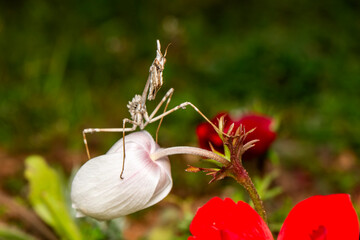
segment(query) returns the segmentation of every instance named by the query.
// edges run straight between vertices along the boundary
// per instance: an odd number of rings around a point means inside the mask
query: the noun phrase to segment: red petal
[[[249,131],[255,128],[254,132],[250,133],[246,139],[245,143],[252,140],[258,139],[260,141],[254,144],[256,145],[245,152],[244,159],[248,159],[258,157],[266,152],[276,137],[276,133],[271,129],[271,124],[273,123],[273,119],[265,116],[253,114],[248,115],[244,116],[235,123],[243,125],[245,129],[245,131]]]
[[[190,240],[223,240],[221,234],[217,229],[213,228],[209,228],[201,234],[195,236],[191,236],[187,239]]]
[[[223,200],[217,197],[214,197],[202,207],[199,208],[190,226],[190,230],[195,238],[193,239],[205,239],[205,235],[216,230],[220,235],[222,240],[264,240],[272,240],[273,238],[269,229],[260,216],[246,203],[240,201],[236,204],[233,200],[227,198]],[[219,239],[217,235],[211,235],[216,238],[211,237],[207,239]]]
[[[323,196],[313,196],[297,204],[291,211],[285,221],[279,235],[278,240],[302,240],[307,239],[316,240],[320,239],[333,240],[347,239],[346,240],[359,240],[359,224],[357,215],[352,205],[349,194],[334,194],[333,195]]]
[[[211,135],[210,134],[209,139],[210,141],[214,147],[219,146],[223,146],[223,143],[221,139],[217,133],[215,133]]]
[[[211,150],[209,143],[210,142],[213,146],[215,150],[224,154],[223,143],[222,141],[215,130],[209,123],[205,122],[206,123],[202,123],[197,126],[196,131],[198,138],[199,146],[204,149]],[[211,120],[214,124],[218,126],[218,121],[220,117],[224,115],[225,124],[224,128],[226,129],[227,128],[231,125],[232,121],[227,113],[219,113]]]
[[[200,137],[206,137],[210,130],[211,130],[208,126],[210,125],[207,123],[202,123],[198,125],[196,131],[196,132],[199,138]]]
[[[228,113],[226,112],[221,112],[219,113],[211,120],[214,124],[218,126],[218,123],[220,122],[218,122],[221,117],[224,116],[225,127],[226,126],[232,125],[230,124],[233,122],[230,117]]]
[[[206,149],[211,150],[209,146],[209,136],[214,133],[212,132],[215,131],[210,124],[206,123],[202,123],[197,126],[196,131],[197,134],[200,147]]]

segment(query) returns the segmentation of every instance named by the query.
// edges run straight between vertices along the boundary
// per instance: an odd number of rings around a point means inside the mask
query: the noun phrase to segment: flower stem
[[[243,186],[248,193],[254,205],[255,209],[265,222],[267,222],[267,215],[262,201],[246,169],[241,165],[243,164],[235,164],[234,163],[233,168],[234,166],[233,173],[235,176],[233,176],[239,184]]]
[[[181,146],[177,146],[179,147],[175,147],[165,148],[159,149],[150,155],[150,158],[154,161],[165,156],[180,154],[188,154],[200,156],[207,158],[212,159],[226,166],[230,163],[227,159],[213,152],[195,147]]]

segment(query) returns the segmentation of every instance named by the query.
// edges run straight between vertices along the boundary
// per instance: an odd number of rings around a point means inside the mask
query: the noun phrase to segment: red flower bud
[[[196,131],[197,134],[200,147],[204,149],[211,150],[210,143],[214,148],[215,150],[219,152],[224,153],[223,143],[217,132],[215,130],[208,122],[206,122],[198,125]],[[233,121],[232,121],[227,113],[218,113],[211,121],[216,125],[218,125],[218,121],[220,117],[224,115],[225,124],[224,129],[228,129],[230,125],[231,125]]]
[[[218,125],[218,120],[221,116],[225,115],[225,119],[224,132],[227,132],[231,124],[234,123],[234,129],[237,129],[241,124],[245,129],[245,131],[249,131],[255,128],[253,132],[248,135],[244,143],[245,144],[250,141],[257,139],[260,140],[254,144],[255,146],[246,151],[242,159],[249,159],[258,157],[264,154],[268,149],[276,137],[276,132],[272,128],[275,121],[271,118],[266,116],[255,114],[248,114],[243,116],[239,119],[235,120],[230,117],[227,113],[218,113],[211,121],[216,125]],[[211,151],[210,144],[214,147],[215,150],[219,152],[224,153],[223,143],[219,136],[213,128],[209,123],[202,123],[198,125],[196,131],[200,147]]]
[[[244,116],[237,121],[237,123],[245,127],[245,131],[249,131],[254,128],[256,129],[253,132],[249,134],[245,142],[245,143],[254,139],[258,139],[259,141],[255,143],[254,147],[253,147],[246,151],[243,157],[245,159],[249,159],[258,157],[266,153],[269,148],[276,137],[276,132],[272,129],[274,122],[272,118],[260,115],[253,114],[249,114]]]

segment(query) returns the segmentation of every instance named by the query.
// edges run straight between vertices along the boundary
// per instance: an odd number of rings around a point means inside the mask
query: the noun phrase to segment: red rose
[[[229,128],[232,123],[234,123],[234,130],[241,125],[245,128],[246,131],[249,131],[255,128],[254,132],[250,133],[246,139],[245,143],[252,140],[257,139],[260,141],[256,142],[254,147],[248,150],[244,155],[244,159],[256,158],[264,154],[270,146],[276,137],[276,133],[273,131],[272,126],[275,121],[271,118],[266,116],[255,114],[248,114],[243,116],[237,120],[232,119],[227,113],[220,113],[213,118],[212,121],[215,125],[218,125],[218,121],[221,116],[225,115],[225,120],[224,131],[226,132]],[[206,149],[211,150],[209,142],[213,146],[215,150],[219,152],[224,153],[223,143],[219,136],[213,128],[209,123],[202,123],[198,125],[196,131],[200,147]]]
[[[291,211],[285,221],[278,236],[278,240],[338,240],[342,239],[351,240],[359,240],[359,224],[357,215],[350,200],[350,196],[346,194],[334,194],[326,196],[313,196],[297,204]],[[272,240],[273,238],[268,227],[258,214],[247,204],[240,201],[236,204],[230,199],[226,198],[225,200],[215,197],[198,210],[190,226],[190,232],[194,235],[187,239],[190,240]]]

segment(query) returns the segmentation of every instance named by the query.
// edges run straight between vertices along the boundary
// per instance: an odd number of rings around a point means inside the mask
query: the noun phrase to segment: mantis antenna
[[[184,109],[189,105],[217,130],[219,130],[196,106],[189,102],[185,102],[169,110],[167,108],[171,99],[174,89],[170,88],[149,116],[146,106],[146,100],[150,101],[155,99],[157,93],[163,84],[163,72],[166,61],[166,56],[169,45],[167,47],[164,54],[162,55],[160,41],[157,39],[157,44],[156,56],[149,70],[149,75],[143,91],[142,95],[136,94],[131,101],[127,104],[131,118],[124,118],[122,128],[88,128],[83,130],[83,138],[88,158],[89,159],[91,158],[87,141],[86,136],[87,133],[102,132],[123,132],[123,160],[122,169],[120,175],[120,179],[123,179],[122,175],[123,175],[125,163],[125,132],[135,131],[138,127],[142,130],[149,124],[159,120],[158,127],[156,133],[156,143],[158,140],[158,135],[163,118],[179,109]],[[166,102],[163,113],[157,116],[155,116],[161,107]],[[126,127],[126,123],[132,124],[132,127]]]

